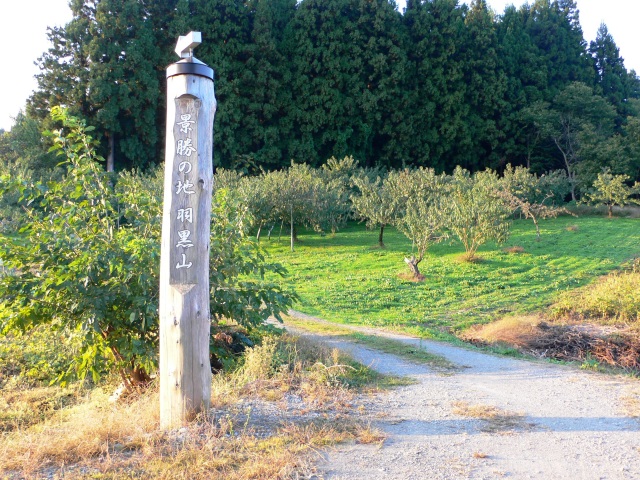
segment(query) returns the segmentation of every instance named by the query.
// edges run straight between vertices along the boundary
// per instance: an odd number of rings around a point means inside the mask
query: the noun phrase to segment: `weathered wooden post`
[[[201,32],[192,32],[178,40],[176,52],[183,59],[167,67],[167,104],[165,170],[161,257],[159,313],[160,329],[160,428],[170,428],[183,425],[210,404],[211,374],[209,354],[210,320],[209,258],[210,224],[213,178],[213,124],[216,107],[212,69],[193,57],[193,48],[201,43]]]

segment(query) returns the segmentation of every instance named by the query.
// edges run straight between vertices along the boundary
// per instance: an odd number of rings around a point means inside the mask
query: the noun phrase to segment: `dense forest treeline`
[[[165,67],[176,60],[173,50],[177,37],[191,30],[202,31],[203,44],[196,49],[196,56],[215,69],[218,106],[215,124],[215,161],[218,167],[247,171],[282,169],[293,161],[317,167],[331,157],[353,156],[364,166],[421,166],[451,173],[457,165],[475,172],[487,168],[501,170],[506,164],[527,166],[535,173],[564,168],[570,180],[574,197],[604,169],[640,180],[640,81],[634,71],[628,72],[614,40],[603,24],[590,46],[584,39],[575,0],[540,0],[496,14],[481,0],[463,4],[455,0],[409,0],[403,13],[389,0],[71,0],[73,18],[67,25],[50,29],[51,48],[40,58],[39,86],[12,130],[1,135],[0,155],[11,162],[26,156],[38,168],[54,162],[42,147],[39,132],[53,126],[47,114],[54,105],[64,105],[99,131],[104,155],[113,149],[116,168],[144,168],[162,162]]]

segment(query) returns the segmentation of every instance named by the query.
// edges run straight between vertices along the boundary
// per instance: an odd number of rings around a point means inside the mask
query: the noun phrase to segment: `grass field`
[[[324,236],[311,232],[302,232],[294,253],[289,251],[288,238],[263,240],[263,244],[274,257],[288,268],[289,276],[286,281],[294,284],[301,298],[296,307],[300,310],[335,322],[390,327],[428,337],[447,337],[472,325],[486,323],[504,316],[544,312],[564,293],[591,283],[597,278],[627,265],[640,253],[640,220],[624,218],[609,219],[598,217],[562,217],[541,222],[541,241],[536,241],[535,229],[530,221],[518,220],[514,222],[510,239],[505,245],[487,244],[478,251],[483,261],[471,263],[461,261],[462,247],[455,243],[444,243],[431,248],[419,268],[426,278],[421,284],[409,280],[403,258],[412,251],[411,242],[390,227],[385,232],[385,250],[377,247],[377,231],[367,231],[363,225],[354,224],[332,236]]]

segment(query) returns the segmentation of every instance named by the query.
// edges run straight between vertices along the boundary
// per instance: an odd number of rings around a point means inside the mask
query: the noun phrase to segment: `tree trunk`
[[[530,217],[532,220],[535,226],[536,232],[536,241],[540,241],[540,231],[537,217],[534,215],[530,215]]]
[[[110,133],[108,137],[108,141],[109,151],[107,158],[106,165],[106,172],[114,172],[115,158],[115,133]]]
[[[613,204],[609,204],[608,207],[608,217],[611,218],[612,218],[613,214]]]
[[[293,216],[293,210],[291,206],[290,215],[290,230],[291,228],[290,237],[290,244],[291,252],[295,251],[294,250],[294,245],[295,237],[294,239],[295,233],[294,229]]]
[[[418,268],[418,265],[420,261],[414,256],[410,257],[412,258],[407,258],[405,257],[404,261],[406,262],[410,269],[412,273],[415,280],[418,281],[422,281],[426,278],[421,274]]]
[[[260,242],[260,238],[262,226],[262,222],[259,226],[256,237],[258,243]]]
[[[383,237],[385,225],[383,223],[380,228],[378,240],[379,247],[381,248],[385,248],[385,245],[383,241]]]

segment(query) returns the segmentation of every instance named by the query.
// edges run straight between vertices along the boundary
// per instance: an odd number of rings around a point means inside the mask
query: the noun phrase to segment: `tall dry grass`
[[[577,317],[582,320],[588,320],[596,323],[607,324],[624,324],[633,328],[640,328],[640,269],[636,260],[633,270],[622,272],[617,272],[603,277],[594,283],[581,289],[565,294],[551,309],[553,316],[557,318],[566,317]]]
[[[500,319],[488,324],[472,327],[461,334],[461,338],[470,341],[480,342],[490,344],[500,344],[500,343],[519,348],[527,346],[539,335],[539,331],[538,326],[542,320],[541,316],[533,315],[525,315],[521,316],[511,316]]]
[[[269,337],[263,344],[248,351],[243,366],[236,371],[213,378],[212,409],[184,428],[172,431],[159,431],[158,391],[154,388],[116,403],[109,402],[109,392],[97,387],[74,405],[54,411],[42,421],[33,421],[4,434],[0,442],[0,478],[105,478],[267,479],[289,478],[295,474],[304,476],[313,470],[309,455],[326,446],[345,441],[374,442],[382,438],[355,409],[353,402],[355,391],[348,386],[354,376],[366,378],[368,370],[338,352],[308,341],[285,336],[278,339]]]

